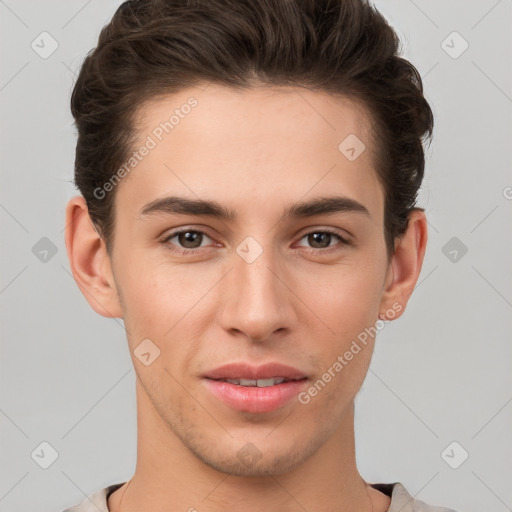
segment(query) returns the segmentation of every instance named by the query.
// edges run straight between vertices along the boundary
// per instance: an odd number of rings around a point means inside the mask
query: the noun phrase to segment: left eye
[[[321,249],[327,248],[336,244],[331,244],[333,237],[337,239],[344,244],[348,244],[348,241],[343,238],[338,234],[333,232],[327,231],[317,231],[306,234],[300,239],[302,240],[307,239],[308,243],[310,243],[312,248]]]

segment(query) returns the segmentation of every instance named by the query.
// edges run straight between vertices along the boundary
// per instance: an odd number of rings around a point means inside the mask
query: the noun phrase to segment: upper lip
[[[203,377],[211,379],[250,379],[254,380],[281,377],[290,380],[299,380],[307,377],[303,372],[296,368],[276,362],[272,362],[258,366],[254,366],[244,362],[238,363],[230,363],[207,372]]]

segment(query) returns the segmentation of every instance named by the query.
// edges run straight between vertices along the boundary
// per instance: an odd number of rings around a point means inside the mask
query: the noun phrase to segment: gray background
[[[426,177],[419,204],[426,208],[430,226],[430,238],[422,274],[404,317],[388,324],[380,334],[369,373],[356,402],[356,436],[358,465],[364,478],[372,483],[401,481],[416,498],[464,511],[512,510],[512,435],[511,339],[512,277],[510,270],[512,209],[511,143],[512,128],[511,1],[382,0],[375,3],[402,37],[405,55],[418,67],[435,114],[435,139],[428,153]],[[71,276],[64,243],[64,211],[67,200],[77,193],[71,183],[76,139],[68,106],[74,75],[87,51],[95,45],[100,28],[108,21],[120,1],[101,0],[0,0],[1,66],[0,70],[1,168],[0,213],[2,244],[0,274],[1,329],[0,476],[0,512],[60,511],[102,487],[129,479],[135,470],[136,444],[135,378],[121,321],[98,316],[88,305]],[[59,45],[46,59],[39,55],[53,47],[46,30]],[[40,466],[51,462],[52,448],[40,444],[47,441],[59,456],[46,470]],[[462,464],[464,449],[470,455]]]

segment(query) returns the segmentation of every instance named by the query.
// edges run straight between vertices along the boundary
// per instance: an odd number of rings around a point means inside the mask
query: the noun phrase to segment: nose
[[[237,254],[233,254],[233,267],[226,277],[227,281],[222,294],[220,319],[222,327],[233,335],[246,338],[250,341],[269,341],[278,333],[282,334],[293,329],[297,320],[290,283],[292,279],[284,264],[271,249],[265,249],[255,261],[249,262],[245,260]]]

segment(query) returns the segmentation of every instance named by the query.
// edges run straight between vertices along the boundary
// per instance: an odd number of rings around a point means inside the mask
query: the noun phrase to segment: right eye
[[[166,236],[161,242],[164,246],[170,250],[186,255],[187,253],[196,254],[198,248],[204,247],[202,243],[205,237],[210,240],[213,240],[207,235],[201,231],[189,229],[182,229],[173,232]],[[175,239],[177,240],[175,242],[171,241]]]

